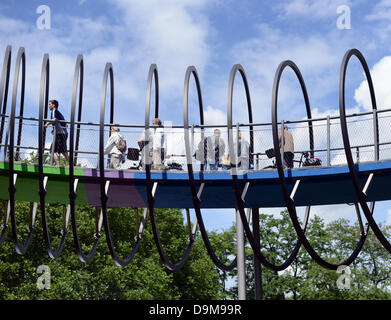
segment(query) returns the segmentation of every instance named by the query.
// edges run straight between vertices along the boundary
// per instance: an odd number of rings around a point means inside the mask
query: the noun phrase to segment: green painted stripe
[[[15,196],[15,200],[18,201],[39,202],[38,166],[29,164],[23,164],[17,163],[14,167],[15,171],[18,175],[15,186],[16,190]],[[49,204],[57,203],[61,203],[65,204],[69,203],[69,179],[68,181],[69,172],[69,168],[53,167],[44,167],[43,173],[49,177],[46,188],[47,192],[45,202]],[[5,200],[9,199],[8,187],[9,183],[8,163],[0,162],[0,199]],[[83,169],[75,169],[75,178],[80,178],[76,191],[77,193],[76,204],[81,205],[88,205],[87,195],[81,178],[83,177]]]
[[[24,173],[38,173],[38,165],[33,164],[21,163],[15,163],[14,165],[14,169],[15,173],[23,172]],[[63,175],[68,176],[69,174],[69,168],[61,167],[56,167],[44,166],[43,169],[43,173],[49,175]],[[8,174],[9,167],[9,163],[7,162],[0,162],[0,171],[5,170],[6,170]],[[77,177],[83,176],[84,171],[81,167],[80,169],[76,168],[74,170],[74,176]]]

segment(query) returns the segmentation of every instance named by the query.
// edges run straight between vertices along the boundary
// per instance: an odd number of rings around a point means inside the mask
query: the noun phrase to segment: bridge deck
[[[301,182],[295,196],[295,202],[297,206],[337,204],[357,202],[347,166],[299,168],[284,171],[288,187],[291,191],[296,181],[300,178]],[[147,207],[147,198],[144,172],[127,170],[120,171],[106,170],[105,177],[110,181],[108,207]],[[152,172],[152,179],[158,183],[155,199],[155,208],[189,208],[193,207],[187,172],[175,171]],[[284,207],[277,170],[264,170],[262,171],[250,171],[246,174],[237,176],[243,187],[246,182],[251,182],[245,200],[246,206],[273,207]],[[216,172],[206,171],[195,173],[195,179],[198,184],[205,182],[205,186],[201,199],[201,208],[235,208],[234,195],[231,172]],[[361,163],[356,166],[362,189],[370,173],[375,173],[367,192],[369,201],[391,200],[391,161]],[[75,178],[79,179],[76,203],[80,205],[100,206],[99,171],[95,169],[75,168]],[[30,164],[15,163],[15,171],[18,175],[16,183],[16,201],[39,202],[38,187],[38,167]],[[63,167],[57,168],[44,166],[44,174],[48,176],[46,203],[69,203],[68,194],[69,173],[68,169]],[[0,161],[0,199],[8,201],[8,164]]]

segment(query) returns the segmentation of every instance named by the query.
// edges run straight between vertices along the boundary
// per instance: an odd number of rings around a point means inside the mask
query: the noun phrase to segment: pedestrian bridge
[[[336,166],[299,168],[283,171],[288,191],[291,194],[297,182],[300,182],[295,191],[294,201],[297,206],[357,203],[358,199],[353,188],[349,170],[345,164]],[[148,207],[148,201],[146,179],[146,173],[134,170],[114,170],[106,169],[105,174],[105,182],[109,182],[107,190],[107,207],[123,207],[144,208]],[[247,189],[243,199],[246,207],[284,207],[285,203],[282,194],[277,170],[253,170],[237,175],[238,183],[241,190]],[[154,204],[155,208],[194,208],[193,200],[189,184],[188,172],[153,171],[150,179],[157,184]],[[201,208],[235,208],[235,195],[232,183],[232,175],[229,170],[226,172],[214,171],[194,172],[194,180],[198,190],[204,184],[200,205]],[[368,162],[356,165],[355,169],[359,179],[360,188],[364,189],[369,177],[373,175],[366,188],[367,201],[379,201],[391,199],[391,189],[389,185],[391,177],[391,159],[390,161]],[[100,191],[100,173],[98,169],[75,169],[74,177],[77,181],[76,200],[77,205],[101,206]],[[63,167],[43,166],[43,172],[46,180],[46,203],[58,204],[69,204],[69,168]],[[39,202],[38,166],[30,164],[15,163],[16,187],[15,201]],[[1,162],[0,167],[0,182],[3,187],[0,194],[0,200],[9,200],[8,184],[9,180],[8,171],[9,167],[7,163]]]
[[[183,123],[164,127],[166,153],[170,156],[165,163],[165,169],[158,171],[153,170],[149,153],[129,157],[119,170],[109,169],[110,160],[104,153],[104,147],[109,137],[112,125],[119,127],[130,148],[137,151],[139,137],[144,134],[146,140],[155,126],[150,125],[152,92],[154,87],[154,117],[159,118],[159,86],[157,65],[151,64],[148,75],[144,124],[115,123],[114,118],[114,72],[110,62],[104,68],[100,108],[100,121],[96,123],[84,122],[82,118],[84,75],[84,62],[82,54],[76,58],[70,115],[65,115],[69,133],[68,145],[69,161],[58,167],[53,166],[53,154],[48,145],[52,136],[47,133],[44,125],[48,117],[49,85],[49,54],[43,56],[38,108],[34,117],[25,117],[24,95],[26,64],[24,48],[18,50],[13,77],[13,88],[9,87],[11,71],[11,47],[6,48],[0,83],[0,199],[8,203],[0,236],[0,245],[4,238],[10,217],[12,228],[12,236],[17,253],[24,254],[28,247],[36,216],[40,212],[46,246],[50,257],[54,259],[61,254],[70,219],[77,256],[82,262],[89,262],[93,257],[103,226],[110,254],[117,265],[127,265],[137,252],[148,213],[158,253],[163,263],[171,271],[180,269],[186,262],[199,229],[209,255],[218,268],[229,271],[237,265],[237,258],[227,265],[217,257],[208,237],[201,210],[205,208],[233,208],[237,213],[238,256],[244,252],[243,234],[250,244],[257,262],[273,270],[283,270],[291,264],[302,244],[316,262],[330,270],[352,263],[362,248],[370,227],[385,248],[391,253],[391,245],[382,233],[373,217],[375,201],[391,200],[391,134],[390,127],[391,109],[376,104],[375,93],[369,69],[361,52],[356,49],[348,50],[341,63],[339,90],[339,115],[312,119],[310,103],[304,79],[295,63],[289,60],[282,62],[277,68],[272,92],[271,121],[266,123],[254,122],[250,92],[245,71],[241,65],[234,65],[229,76],[227,110],[227,122],[213,126],[205,124],[201,87],[195,66],[187,68],[184,82]],[[360,237],[352,254],[341,263],[332,264],[322,258],[314,251],[305,234],[312,205],[355,204],[360,228]],[[283,264],[276,266],[269,262],[259,246],[259,207],[286,207],[297,235],[297,242],[291,254]],[[189,232],[189,243],[180,262],[170,263],[162,247],[155,218],[155,208],[185,208],[191,226],[189,210],[194,209],[196,218]],[[132,207],[137,211],[143,208],[143,214],[134,245],[125,259],[119,259],[112,241],[108,216],[108,207]],[[353,55],[358,59],[365,72],[373,110],[356,114],[346,114],[345,97],[345,82],[347,66]],[[280,79],[286,68],[294,70],[304,98],[305,119],[278,119],[278,99]],[[199,143],[215,129],[219,128],[224,142],[219,150],[229,159],[225,170],[211,171],[193,156]],[[83,253],[77,230],[77,205],[95,206],[97,210],[94,243],[89,253]],[[55,250],[51,245],[45,204],[63,204],[66,209],[59,247]],[[235,123],[233,117],[233,88],[237,74],[244,85],[248,119],[247,123]],[[20,243],[16,226],[15,204],[18,200],[31,203],[29,234],[24,244]],[[295,143],[295,166],[289,170],[283,165],[284,143],[279,144],[279,127],[288,126]],[[189,122],[189,83],[194,79],[198,100],[199,121],[193,124]],[[240,153],[248,158],[251,167],[239,167],[239,132],[249,147]],[[322,166],[303,166],[302,154],[322,160]],[[306,206],[304,221],[299,222],[296,211],[296,206]],[[105,121],[106,97],[109,96],[109,119]],[[275,159],[270,159],[265,150],[274,148]],[[250,228],[249,213],[253,218],[253,232]],[[365,215],[367,223],[362,223],[361,212]]]

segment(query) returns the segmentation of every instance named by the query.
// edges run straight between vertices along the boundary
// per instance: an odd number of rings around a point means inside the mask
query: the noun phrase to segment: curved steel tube
[[[148,205],[154,239],[159,255],[163,263],[168,270],[173,271],[180,270],[186,262],[192,249],[194,242],[194,234],[189,235],[189,242],[183,255],[179,261],[174,264],[169,261],[162,246],[156,222],[154,207],[154,197],[152,193],[152,188],[153,182],[151,178],[151,164],[149,152],[146,152],[147,156],[147,160],[145,164]],[[147,87],[146,98],[145,121],[145,137],[146,141],[149,141],[149,130],[150,106],[152,83],[153,77],[155,81],[155,93],[158,93],[158,73],[156,64],[152,64],[149,69]],[[157,94],[155,97],[155,117],[158,117],[158,104],[159,98]]]
[[[45,199],[46,195],[45,178],[43,171],[44,159],[45,135],[43,119],[44,115],[44,107],[47,114],[49,95],[49,88],[50,66],[49,55],[45,54],[43,58],[41,76],[40,90],[39,111],[38,140],[38,170],[39,186],[40,208],[42,220],[43,234],[47,250],[50,258],[55,259],[60,255],[63,249],[67,232],[67,223],[65,223],[65,227],[62,231],[59,247],[55,251],[51,245],[46,216]]]
[[[190,190],[191,188],[192,199],[196,215],[202,238],[206,247],[208,253],[212,260],[218,268],[227,271],[231,270],[237,266],[237,257],[228,265],[225,265],[217,256],[210,242],[202,217],[200,205],[201,202],[197,194],[192,162],[192,153],[190,149],[189,134],[188,109],[188,105],[189,83],[191,75],[194,77],[196,85],[198,97],[200,118],[200,124],[204,126],[204,118],[201,88],[197,71],[193,65],[187,68],[185,76],[184,95],[184,125],[185,147],[187,164]],[[204,134],[204,130],[202,127],[201,136],[201,141],[203,141]]]
[[[20,66],[22,63],[22,72],[21,95],[21,104],[24,100],[25,88],[26,57],[24,48],[19,48],[16,61],[12,96],[11,111],[9,121],[9,141],[8,150],[9,172],[9,194],[10,198],[9,203],[11,221],[12,227],[12,235],[15,246],[16,252],[22,255],[26,252],[31,240],[31,236],[33,231],[34,220],[30,224],[28,233],[25,242],[22,246],[19,241],[16,223],[15,208],[15,192],[16,194],[14,171],[14,142],[15,120],[16,102],[20,71]]]
[[[9,82],[11,66],[11,46],[7,46],[5,53],[3,64],[1,77],[0,84],[0,109],[3,115],[6,113],[7,104],[8,96]],[[4,213],[4,222],[1,227],[2,229],[0,237],[0,245],[1,245],[5,237],[8,226],[9,214],[8,205],[7,203]],[[5,121],[5,117],[3,116],[1,119],[0,130],[0,146],[2,142]],[[1,151],[1,145],[0,148]]]
[[[9,82],[11,66],[11,46],[7,46],[5,53],[3,64],[1,77],[0,84],[0,109],[3,115],[7,114],[6,113],[8,96],[9,85]],[[0,145],[1,145],[3,138],[4,127],[5,121],[5,117],[3,116],[1,120],[0,129]],[[0,146],[0,150],[1,150],[1,146]]]
[[[89,262],[94,256],[100,237],[100,228],[94,237],[94,241],[91,250],[86,254],[83,253],[77,230],[77,224],[75,202],[77,196],[75,188],[74,166],[77,161],[74,150],[75,115],[76,109],[78,85],[79,83],[78,112],[78,119],[81,119],[81,115],[83,96],[84,72],[84,64],[82,55],[78,55],[75,67],[73,86],[71,111],[70,126],[70,137],[69,160],[69,189],[70,211],[74,243],[79,260],[85,263]],[[79,136],[77,134],[76,141],[77,145]]]
[[[241,196],[240,186],[237,177],[236,157],[237,153],[234,149],[233,138],[232,111],[233,91],[235,76],[237,72],[239,72],[243,81],[244,86],[246,93],[247,106],[248,108],[249,123],[252,123],[252,110],[250,93],[246,75],[244,69],[240,64],[237,64],[232,67],[230,75],[228,90],[228,102],[227,119],[228,139],[230,159],[236,159],[231,170],[235,196],[236,205],[240,215],[245,232],[255,255],[260,262],[266,267],[275,271],[281,271],[287,268],[294,260],[301,246],[301,242],[298,240],[290,256],[280,265],[275,265],[269,262],[262,253],[258,242],[256,242],[247,220],[244,208],[244,201]],[[305,222],[304,230],[307,225],[308,219]]]
[[[111,235],[107,212],[107,205],[108,197],[106,191],[106,183],[104,165],[104,124],[106,100],[106,95],[108,79],[110,76],[110,111],[110,123],[113,123],[114,119],[114,83],[113,68],[111,63],[107,63],[105,69],[103,79],[101,96],[100,117],[99,147],[99,161],[100,183],[101,202],[101,206],[103,217],[103,222],[106,240],[110,253],[115,263],[119,266],[127,266],[134,257],[138,250],[141,239],[141,236],[139,235],[129,255],[124,259],[119,258],[114,247]]]
[[[304,234],[308,221],[308,214],[303,227],[299,223],[294,202],[290,197],[286,183],[279,145],[278,136],[277,104],[280,79],[285,68],[290,67],[295,73],[299,81],[305,102],[308,120],[310,153],[313,155],[314,146],[310,104],[305,84],[299,69],[292,61],[285,61],[280,64],[276,72],[273,88],[272,111],[272,130],[277,169],[283,197],[298,238],[297,242],[291,254],[285,262],[278,266],[271,264],[260,251],[260,245],[255,240],[245,214],[245,201],[241,195],[241,187],[236,166],[233,138],[232,109],[234,78],[237,72],[240,73],[245,87],[250,127],[250,154],[252,154],[253,142],[252,111],[250,95],[246,75],[241,65],[234,65],[231,71],[228,90],[228,105],[227,120],[229,152],[232,165],[232,178],[235,195],[236,207],[240,214],[246,235],[257,259],[268,268],[279,271],[290,265],[302,244],[313,259],[322,266],[331,269],[352,263],[362,249],[370,227],[385,248],[391,253],[391,244],[385,237],[373,218],[375,202],[368,206],[366,195],[361,189],[351,151],[346,119],[345,100],[345,82],[347,66],[353,54],[358,58],[365,72],[371,96],[372,106],[377,123],[377,109],[374,89],[369,69],[361,52],[356,49],[351,49],[344,56],[340,70],[339,103],[341,129],[345,153],[355,193],[368,222],[352,254],[341,264],[331,264],[320,257],[315,251]],[[20,103],[20,114],[16,147],[20,145],[23,124],[22,119],[24,106],[26,59],[24,48],[19,48],[16,60],[11,109],[8,125],[8,131],[5,139],[4,160],[9,159],[9,200],[5,215],[3,228],[0,238],[0,245],[5,237],[9,215],[12,223],[12,237],[17,253],[24,254],[31,240],[37,204],[30,208],[31,217],[28,234],[24,244],[20,244],[16,226],[15,203],[15,171],[14,164],[18,158],[19,148],[15,150],[15,126],[17,93],[21,66],[22,77]],[[77,152],[79,144],[84,75],[84,66],[83,57],[79,55],[76,62],[73,87],[70,127],[69,210],[72,222],[74,242],[79,259],[83,262],[90,262],[96,250],[100,235],[101,224],[98,223],[97,233],[91,251],[85,255],[82,251],[77,231],[76,214],[76,194],[74,166],[77,162]],[[40,91],[38,136],[38,171],[40,204],[44,237],[49,256],[54,259],[59,256],[64,246],[68,225],[67,217],[58,249],[54,251],[51,245],[46,218],[45,201],[46,192],[45,187],[46,178],[43,172],[43,160],[46,130],[42,124],[48,113],[49,81],[50,68],[49,57],[46,53],[43,58]],[[99,146],[100,191],[102,208],[101,214],[110,253],[117,265],[124,266],[130,262],[138,250],[141,238],[140,232],[129,256],[123,260],[119,259],[112,241],[107,211],[107,184],[104,167],[104,123],[107,85],[110,77],[111,94],[110,99],[110,123],[114,124],[114,80],[112,64],[108,63],[105,68],[101,96]],[[192,66],[186,69],[184,93],[184,128],[186,155],[190,188],[198,224],[208,253],[217,267],[223,270],[232,270],[236,265],[236,258],[228,265],[223,264],[217,257],[210,243],[201,213],[201,201],[198,197],[194,175],[189,134],[188,111],[188,99],[190,76],[194,76],[197,89],[201,127],[204,125],[204,118],[201,88],[196,68]],[[184,254],[178,263],[173,264],[168,260],[161,243],[156,223],[154,208],[154,197],[152,193],[151,160],[148,151],[145,164],[148,205],[154,238],[160,257],[167,269],[172,271],[180,269],[186,262],[193,246],[196,232],[196,224],[189,236],[189,242]],[[145,138],[149,141],[149,129],[151,94],[153,80],[155,85],[155,118],[159,116],[159,88],[157,67],[153,63],[149,70],[147,88],[145,118]],[[0,83],[0,108],[2,115],[6,113],[11,63],[11,47],[7,46],[5,54]],[[3,137],[5,117],[2,117],[0,125],[0,145]],[[77,124],[75,140],[75,126],[77,94],[79,88]],[[379,144],[375,148],[375,160],[379,160]],[[204,137],[204,126],[200,135]],[[146,208],[143,223],[147,213]],[[379,134],[377,125],[377,138]]]
[[[368,66],[364,57],[360,51],[356,49],[347,50],[342,62],[340,72],[339,97],[340,123],[346,158],[348,166],[354,189],[361,207],[363,211],[368,223],[378,239],[387,251],[391,253],[391,245],[382,232],[373,217],[373,210],[369,208],[366,202],[366,196],[360,188],[360,186],[354,163],[350,146],[349,136],[347,127],[345,107],[345,88],[346,72],[349,61],[353,55],[357,57],[363,68],[367,79],[371,97],[371,101],[373,110],[377,110],[376,98],[373,84],[370,72]],[[376,160],[378,160],[379,150],[375,148],[375,154]],[[378,132],[376,132],[377,136]]]
[[[348,265],[352,263],[359,253],[366,239],[367,233],[362,234],[354,251],[346,260],[339,264],[331,264],[320,257],[313,248],[309,242],[298,220],[295,204],[288,193],[287,187],[285,181],[284,171],[282,163],[278,137],[277,114],[277,110],[278,92],[280,79],[283,72],[286,67],[290,67],[295,73],[299,81],[304,97],[306,105],[307,116],[310,120],[311,116],[311,111],[307,92],[303,77],[302,76],[299,69],[294,62],[287,60],[280,64],[276,72],[273,88],[272,107],[272,128],[274,149],[278,174],[283,196],[291,219],[299,240],[313,259],[322,266],[329,269],[336,270],[341,265]],[[313,144],[310,139],[310,147],[313,151]]]

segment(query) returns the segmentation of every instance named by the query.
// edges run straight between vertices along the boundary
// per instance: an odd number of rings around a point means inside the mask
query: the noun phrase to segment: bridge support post
[[[331,166],[331,162],[330,147],[330,140],[331,142],[330,135],[330,117],[328,114],[327,119],[327,166]]]
[[[244,234],[244,230],[239,211],[236,209],[236,221],[237,255],[237,272],[238,294],[238,300],[246,300],[246,281],[245,258],[245,249]]]
[[[262,270],[260,261],[257,258],[255,254],[254,255],[253,259],[254,267],[254,276],[255,300],[262,300]],[[254,237],[254,239],[258,244],[260,241],[259,216],[259,208],[257,207],[253,207],[252,210],[253,231]]]

